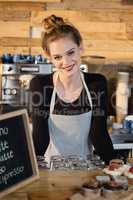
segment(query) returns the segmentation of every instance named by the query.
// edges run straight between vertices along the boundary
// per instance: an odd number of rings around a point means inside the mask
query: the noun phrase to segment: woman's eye
[[[74,54],[74,51],[70,51],[69,53],[68,51],[68,55],[70,55]]]
[[[53,58],[56,60],[60,60],[61,58],[61,56],[57,56]]]

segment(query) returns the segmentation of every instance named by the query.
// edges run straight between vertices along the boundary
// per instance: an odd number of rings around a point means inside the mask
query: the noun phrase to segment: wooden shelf
[[[15,0],[6,0],[6,3],[11,2],[20,2],[18,3],[25,2],[32,2],[41,3],[39,2],[43,3],[56,2],[61,2],[61,0],[19,0],[21,1]],[[0,0],[0,2],[5,2],[5,0]]]

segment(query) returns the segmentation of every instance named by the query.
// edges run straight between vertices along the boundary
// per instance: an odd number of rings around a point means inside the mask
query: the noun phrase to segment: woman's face
[[[81,59],[80,59],[83,49],[81,45],[79,46],[71,39],[69,37],[65,37],[56,40],[52,42],[50,42],[49,47],[50,57],[52,62],[57,69],[65,75],[71,75],[78,71],[81,63]]]

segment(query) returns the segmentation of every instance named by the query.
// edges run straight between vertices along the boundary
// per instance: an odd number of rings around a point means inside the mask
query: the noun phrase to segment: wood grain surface
[[[66,200],[77,190],[81,187],[83,183],[87,182],[90,178],[94,178],[96,175],[100,175],[104,173],[100,171],[50,171],[46,170],[42,169],[44,170],[40,170],[40,179],[27,186],[22,188],[11,194],[1,199],[4,200],[54,200]],[[109,200],[114,199],[112,200],[117,200],[121,198],[121,200],[133,200],[133,184],[130,184],[129,187],[128,191],[118,192],[113,193],[109,194],[105,197],[99,197],[100,200],[104,200],[108,199]]]
[[[42,19],[52,14],[60,16],[74,24],[79,30],[84,40],[85,48],[84,56],[88,56],[93,55],[102,56],[106,57],[106,60],[111,59],[117,59],[115,60],[123,59],[127,60],[133,58],[132,44],[133,40],[133,5],[132,0],[89,0],[78,0],[74,1],[68,0],[22,0],[21,1],[15,0],[10,0],[6,1],[4,0],[0,0],[0,25],[2,28],[0,34],[0,41],[2,41],[0,44],[3,48],[0,52],[1,56],[4,52],[9,53],[16,54],[16,47],[19,53],[17,54],[25,52],[24,48],[30,49],[33,54],[43,54],[39,40],[30,40],[33,39],[39,39],[41,34],[37,31],[37,27],[41,27]]]

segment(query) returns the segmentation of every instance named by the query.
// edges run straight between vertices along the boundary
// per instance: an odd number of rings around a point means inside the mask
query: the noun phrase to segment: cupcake
[[[109,166],[103,169],[104,172],[109,175],[115,176],[119,176],[124,174],[125,172],[126,170],[127,172],[130,167],[129,165],[124,164],[124,162],[122,160],[118,159],[114,159],[110,161]]]
[[[129,179],[129,183],[132,184],[133,184],[133,166],[129,168],[128,171],[127,171],[123,174]]]
[[[104,189],[111,191],[119,191],[124,189],[122,184],[121,183],[114,180],[111,180],[111,181],[105,184],[104,185]]]
[[[91,178],[86,182],[82,185],[82,189],[86,191],[91,191],[98,192],[99,188],[100,190],[100,185],[98,181],[97,181],[95,177],[93,178]]]

